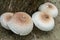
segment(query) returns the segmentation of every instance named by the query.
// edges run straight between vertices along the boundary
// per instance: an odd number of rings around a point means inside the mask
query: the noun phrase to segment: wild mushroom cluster
[[[13,13],[7,12],[3,14],[2,14],[0,19],[1,21],[1,25],[6,29],[10,30],[16,34],[22,35],[26,35],[30,33],[32,31],[33,27],[33,22],[31,18],[27,13],[23,12],[16,12],[15,14]]]
[[[45,3],[39,6],[38,11],[36,12],[32,15],[32,19],[37,28],[38,28],[43,31],[51,31],[54,27],[55,25],[54,18],[57,17],[58,13],[58,9],[57,8],[54,4],[48,2],[46,3]]]
[[[9,12],[4,13],[0,16],[0,20],[2,27],[3,27],[8,30],[10,30],[16,34],[23,35],[28,35],[33,29],[33,22],[37,28],[43,31],[51,31],[54,27],[55,24],[54,19],[58,14],[58,10],[55,5],[52,4],[52,3],[46,2],[48,3],[45,3],[39,6],[38,10],[40,10],[36,12],[32,15],[32,19],[30,15],[25,12],[17,12],[13,13]]]

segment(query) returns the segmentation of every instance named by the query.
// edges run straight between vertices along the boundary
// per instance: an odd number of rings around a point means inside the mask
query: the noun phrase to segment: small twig
[[[37,38],[35,34],[34,33],[30,33],[34,36],[34,39],[31,40],[37,40]]]
[[[10,10],[12,10],[12,4],[13,0],[11,0],[8,8]]]

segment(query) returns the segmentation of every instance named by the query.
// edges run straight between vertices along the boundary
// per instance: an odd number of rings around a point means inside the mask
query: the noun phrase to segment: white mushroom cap
[[[7,25],[8,21],[10,20],[13,15],[13,13],[7,12],[3,14],[2,14],[0,18],[1,24],[4,28],[10,30],[8,26]]]
[[[53,4],[48,2],[46,3],[45,3],[39,6],[38,10],[40,11],[44,11],[49,13],[52,17],[56,17],[58,14],[58,10],[56,6]]]
[[[54,20],[51,16],[44,12],[36,12],[32,15],[32,19],[37,28],[38,28],[43,31],[51,31],[54,27]]]
[[[32,31],[33,27],[33,22],[31,18],[27,13],[23,12],[16,12],[14,16],[12,18],[8,23],[9,28],[15,33],[21,35],[27,35]]]

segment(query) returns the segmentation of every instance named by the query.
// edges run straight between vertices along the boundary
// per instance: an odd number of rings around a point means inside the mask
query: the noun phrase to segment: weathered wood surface
[[[5,29],[0,25],[0,40],[60,40],[60,14],[57,16],[57,18],[55,18],[55,23],[56,23],[55,28],[52,31],[49,32],[43,32],[43,31],[41,31],[35,27],[34,28],[33,31],[30,34],[26,36],[19,36],[19,35],[14,34],[14,33]],[[44,3],[44,2],[47,2],[48,0],[0,0],[0,15],[3,14],[4,12],[17,12],[17,11],[23,11],[23,12],[27,12],[27,13],[32,16],[32,15],[35,11],[38,11],[38,8],[40,6],[40,4]],[[49,0],[53,3],[58,7],[59,11],[60,11],[60,0]],[[59,13],[60,13],[60,12]]]

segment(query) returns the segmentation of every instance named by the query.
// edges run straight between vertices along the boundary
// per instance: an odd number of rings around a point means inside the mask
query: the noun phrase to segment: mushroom
[[[6,29],[10,30],[7,24],[9,20],[10,20],[13,15],[13,13],[9,12],[5,12],[7,13],[4,13],[1,15],[0,20],[2,27],[4,27]]]
[[[41,11],[48,12],[51,16],[55,18],[58,14],[58,10],[56,6],[53,4],[48,2],[46,3],[45,3],[39,6],[38,10]]]
[[[14,34],[23,35],[21,36],[26,35],[27,35],[32,31],[33,27],[33,22],[31,18],[27,13],[23,12],[16,12],[12,18],[8,23],[8,25],[12,32],[16,33]]]
[[[55,23],[54,25],[54,20],[48,13],[37,11],[39,12],[35,12],[32,16],[32,19],[37,28],[43,31],[51,31],[54,27]]]

